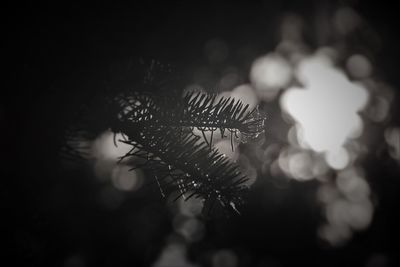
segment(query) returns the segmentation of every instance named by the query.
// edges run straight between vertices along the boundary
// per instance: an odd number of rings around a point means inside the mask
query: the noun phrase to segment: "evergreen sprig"
[[[114,140],[116,146],[118,141],[129,145],[133,148],[119,159],[122,160],[132,157],[141,158],[141,164],[137,164],[134,168],[141,168],[153,175],[162,195],[166,197],[171,195],[176,199],[182,197],[187,200],[193,197],[202,199],[206,208],[211,212],[216,203],[226,209],[238,212],[238,208],[243,202],[242,197],[247,188],[246,184],[247,178],[242,174],[238,165],[232,162],[212,146],[214,132],[219,130],[221,138],[226,137],[225,133],[229,131],[233,150],[233,138],[240,134],[244,141],[255,138],[264,130],[264,117],[255,109],[251,110],[239,100],[201,93],[188,93],[184,97],[160,96],[136,92],[126,92],[111,100],[105,109],[113,119],[107,121],[115,137],[119,132],[123,138],[119,140]],[[204,139],[195,134],[194,128],[200,129]],[[212,133],[209,142],[205,135],[208,130]]]
[[[214,148],[210,150],[208,145],[203,142],[199,142],[200,137],[192,134],[191,132],[183,132],[177,131],[174,127],[156,126],[136,127],[136,124],[126,128],[124,133],[128,139],[117,140],[132,146],[131,151],[124,155],[120,160],[130,157],[140,157],[145,163],[135,167],[139,167],[153,173],[157,183],[163,196],[174,195],[174,200],[182,197],[187,200],[193,197],[202,199],[210,203],[210,212],[213,206],[217,201],[222,206],[233,210],[238,211],[236,207],[242,203],[242,194],[246,189],[245,183],[248,179],[240,171],[238,166],[230,161],[225,155],[221,154]]]
[[[240,133],[242,142],[246,142],[256,138],[264,129],[264,118],[256,108],[249,110],[249,104],[244,105],[241,101],[230,97],[219,97],[214,94],[207,94],[203,93],[189,92],[181,99],[177,99],[169,96],[159,97],[152,97],[149,95],[142,95],[135,93],[128,96],[119,97],[119,101],[123,109],[119,116],[120,120],[150,125],[154,124],[179,128],[188,128],[192,130],[196,128],[200,130],[205,140],[211,149],[213,140],[213,135],[215,131],[219,130],[221,138],[226,137],[225,133],[230,132],[231,144],[233,150],[233,138],[239,138],[238,134]],[[211,132],[210,140],[208,141],[204,132]]]

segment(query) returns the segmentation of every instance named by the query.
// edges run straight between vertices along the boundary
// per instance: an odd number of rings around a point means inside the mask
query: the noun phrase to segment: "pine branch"
[[[217,202],[222,206],[238,212],[236,207],[242,203],[242,194],[248,188],[244,185],[247,179],[240,171],[238,166],[230,162],[228,158],[221,154],[215,149],[210,150],[208,146],[203,142],[198,143],[199,137],[189,133],[180,132],[173,128],[162,126],[155,126],[137,127],[133,124],[125,129],[125,133],[128,137],[128,140],[118,140],[122,142],[133,146],[131,152],[122,157],[121,160],[127,157],[134,156],[139,156],[147,161],[140,167],[153,173],[157,183],[163,196],[174,194],[176,195],[175,199],[182,197],[187,200],[193,197],[199,198],[211,203]]]
[[[186,127],[192,130],[196,128],[200,130],[205,140],[211,149],[213,140],[213,135],[218,129],[222,138],[226,137],[225,132],[230,133],[231,143],[233,150],[233,137],[238,138],[240,133],[242,142],[246,142],[255,139],[264,129],[264,118],[257,109],[249,110],[249,105],[245,105],[238,99],[222,97],[218,99],[216,95],[211,95],[192,92],[187,94],[181,99],[166,96],[162,97],[156,97],[149,95],[140,95],[136,93],[126,96],[122,96],[119,100],[123,107],[123,111],[119,114],[119,118],[123,121],[140,122],[144,124],[156,124],[166,126],[179,128]],[[208,142],[204,132],[211,132],[210,140]]]
[[[172,195],[176,199],[180,198],[189,199],[193,197],[204,200],[204,205],[210,213],[217,202],[224,209],[239,212],[237,207],[241,205],[243,195],[248,189],[246,185],[247,178],[240,172],[239,167],[212,146],[213,133],[219,129],[221,137],[226,137],[225,132],[230,133],[232,148],[233,150],[233,137],[238,138],[238,133],[246,141],[256,137],[263,131],[264,123],[264,117],[255,109],[248,111],[248,105],[244,105],[241,101],[223,97],[217,100],[217,96],[198,93],[191,93],[177,99],[171,96],[155,96],[150,94],[134,92],[127,92],[109,101],[103,112],[109,113],[113,119],[104,120],[114,133],[114,138],[118,133],[122,134],[123,139],[114,141],[116,146],[118,141],[132,146],[131,150],[119,159],[121,160],[132,157],[140,158],[143,163],[135,166],[134,168],[140,168],[152,173],[163,197]],[[200,129],[204,138],[195,135],[194,128]],[[209,141],[204,137],[207,131],[211,131],[211,137]]]

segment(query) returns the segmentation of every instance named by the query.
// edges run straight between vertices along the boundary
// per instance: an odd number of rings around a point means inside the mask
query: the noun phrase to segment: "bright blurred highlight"
[[[260,99],[267,101],[274,99],[280,89],[282,89],[289,83],[292,78],[292,68],[285,58],[279,55],[274,53],[258,58],[253,64],[251,68],[250,75],[250,79],[252,84],[255,88],[258,95]]]
[[[117,133],[114,139],[114,134],[109,130],[101,134],[94,142],[92,149],[92,154],[94,158],[104,160],[118,161],[119,158],[129,152],[133,148],[129,145],[118,141],[119,140],[123,140],[123,134]],[[114,143],[115,139],[117,143],[117,147]]]
[[[366,78],[370,76],[372,72],[372,65],[370,61],[364,56],[359,54],[355,54],[350,57],[347,61],[346,66],[351,76],[355,78],[361,79]]]
[[[344,168],[348,162],[348,155],[343,147],[348,139],[358,137],[362,131],[363,123],[357,112],[364,108],[368,99],[368,92],[364,87],[348,80],[344,73],[333,66],[329,59],[325,56],[317,54],[301,61],[297,69],[296,75],[299,81],[303,82],[304,88],[291,88],[285,92],[281,99],[281,107],[296,121],[297,125],[296,129],[301,129],[301,134],[298,134],[299,142],[304,148],[310,148],[317,152],[322,152],[327,153],[326,159],[328,164],[333,168],[338,169]]]
[[[246,84],[234,88],[230,95],[232,98],[240,100],[245,105],[249,105],[248,111],[250,111],[256,107],[259,101],[257,96],[254,90],[250,85]]]
[[[143,178],[140,170],[131,170],[132,166],[122,165],[116,165],[113,169],[111,175],[112,185],[113,183],[114,187],[120,190],[125,191],[131,191],[137,189],[141,186],[143,182]]]

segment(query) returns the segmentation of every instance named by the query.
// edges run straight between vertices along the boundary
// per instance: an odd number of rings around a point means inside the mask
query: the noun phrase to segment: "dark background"
[[[86,266],[150,266],[158,256],[171,229],[169,214],[153,193],[142,192],[129,198],[120,208],[110,211],[102,209],[95,200],[97,185],[87,170],[64,171],[60,166],[58,155],[62,133],[72,112],[81,100],[105,93],[113,87],[124,87],[136,83],[139,76],[124,73],[126,64],[139,58],[154,59],[171,64],[185,75],[194,66],[204,63],[203,49],[206,41],[216,37],[221,38],[233,47],[252,46],[250,54],[239,54],[229,59],[233,63],[248,68],[251,61],[261,54],[273,49],[279,39],[274,30],[285,12],[293,11],[305,17],[312,17],[320,6],[331,5],[333,1],[274,1],[222,2],[187,1],[168,3],[152,2],[121,4],[104,1],[91,5],[63,2],[44,4],[35,2],[15,4],[3,10],[5,43],[3,65],[7,71],[2,90],[0,117],[3,126],[1,144],[3,155],[1,198],[2,208],[2,235],[6,236],[6,253],[13,264],[20,263],[24,266],[65,266],[65,259],[76,254],[83,255]],[[208,222],[206,238],[189,248],[189,255],[196,262],[207,265],[207,260],[198,256],[217,248],[231,247],[244,255],[239,266],[333,266],[365,266],[374,255],[385,255],[385,260],[376,260],[372,266],[394,266],[398,262],[396,246],[399,240],[398,198],[400,181],[399,166],[387,156],[377,160],[372,156],[367,159],[368,172],[377,178],[372,186],[379,196],[379,204],[369,230],[358,234],[345,246],[333,249],[316,240],[315,233],[319,218],[319,212],[304,195],[313,189],[313,185],[297,183],[284,192],[274,189],[254,191],[249,200],[251,208],[240,217]],[[384,78],[395,88],[400,85],[398,49],[400,44],[396,24],[398,16],[395,5],[377,1],[353,1],[350,5],[363,16],[382,39],[382,46],[376,54],[376,62]],[[286,194],[285,202],[278,205],[270,202],[269,194]],[[133,239],[128,231],[128,223],[140,229]],[[398,115],[398,95],[392,113]],[[393,117],[393,122],[399,126],[399,117]],[[310,37],[310,46],[316,45]],[[350,3],[339,0],[336,4]]]

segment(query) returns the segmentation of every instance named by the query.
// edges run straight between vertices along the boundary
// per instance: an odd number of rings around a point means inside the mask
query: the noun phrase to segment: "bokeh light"
[[[343,147],[348,139],[358,137],[362,128],[362,121],[357,113],[364,108],[368,99],[368,93],[365,88],[358,84],[349,81],[343,73],[332,65],[328,58],[320,55],[315,56],[302,60],[297,69],[296,75],[306,88],[299,88],[295,87],[291,88],[285,92],[281,99],[281,105],[282,109],[290,114],[295,120],[302,132],[298,137],[303,138],[308,147],[318,152],[332,153],[328,157],[333,167],[343,167],[347,164],[343,158],[339,163],[338,159],[332,160],[338,153],[346,157]]]
[[[389,153],[391,157],[399,162],[400,162],[400,128],[398,127],[392,127],[394,128],[390,128],[386,129],[384,134],[385,140],[389,148]]]
[[[254,109],[257,105],[259,101],[257,96],[254,90],[251,86],[247,84],[243,84],[233,89],[230,95],[233,98],[239,100],[245,105],[249,105],[248,110],[250,110]]]
[[[188,261],[186,257],[186,248],[184,245],[177,243],[171,243],[166,246],[162,252],[159,258],[152,266],[155,267],[169,267],[173,266],[178,267],[192,267],[196,266]]]
[[[269,54],[255,60],[252,66],[250,73],[250,80],[252,84],[255,88],[258,95],[262,100],[268,101],[274,99],[278,93],[279,90],[284,88],[290,81],[292,77],[292,68],[285,58],[284,58],[278,54]]]
[[[359,79],[367,78],[371,76],[372,70],[372,65],[370,61],[364,56],[359,54],[354,54],[347,59],[346,66],[348,71],[352,77]]]
[[[136,190],[141,186],[144,181],[143,180],[143,175],[141,171],[137,169],[136,170],[132,170],[132,166],[122,165],[123,164],[119,165],[116,165],[113,169],[111,175],[112,184],[118,189],[124,191],[131,191]]]
[[[121,157],[127,153],[133,148],[129,145],[118,141],[119,140],[124,140],[124,137],[118,132],[114,138],[114,134],[109,130],[103,133],[97,137],[93,144],[92,149],[92,155],[95,159],[100,160],[108,160],[116,162]],[[113,143],[115,139],[117,144]]]

